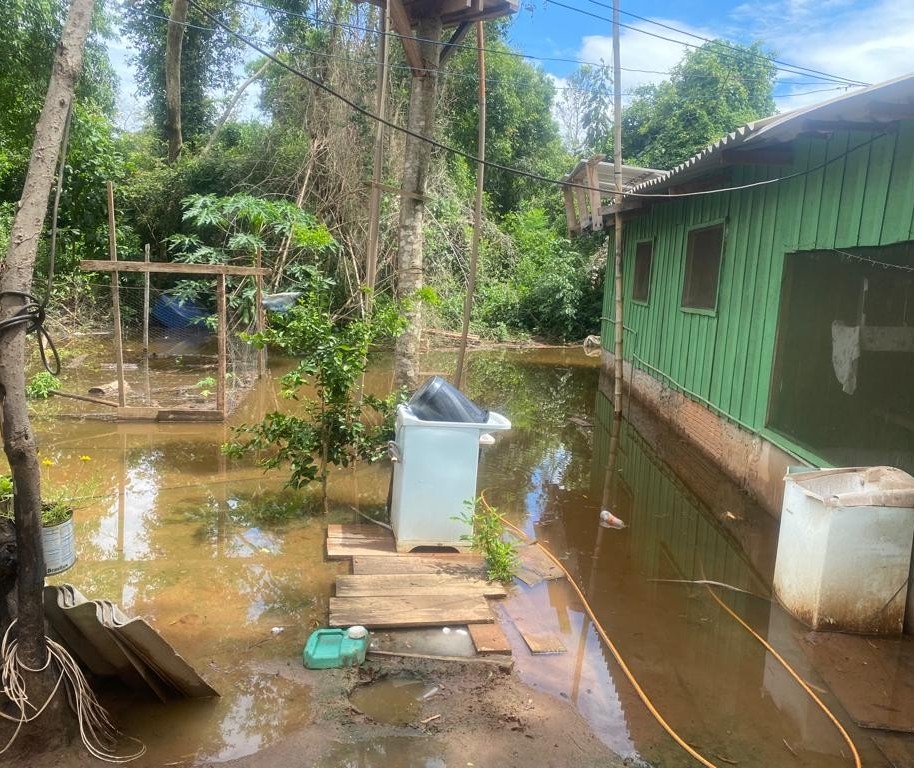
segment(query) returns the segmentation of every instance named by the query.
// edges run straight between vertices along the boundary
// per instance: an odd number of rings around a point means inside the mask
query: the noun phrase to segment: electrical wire
[[[463,43],[451,43],[447,41],[430,39],[405,35],[392,31],[385,31],[344,22],[335,21],[308,14],[277,8],[272,8],[247,0],[236,0],[239,4],[273,13],[295,18],[299,18],[321,24],[379,35],[412,40],[446,47],[476,51],[476,46]],[[515,51],[482,47],[483,52],[499,55],[538,61],[579,64],[604,69],[608,67],[602,62],[588,61],[574,58],[541,56]],[[670,71],[622,67],[621,71],[645,74],[670,75]],[[819,80],[794,83],[798,85],[810,85],[836,81],[830,76],[826,81]],[[743,81],[759,81],[765,78],[738,78]],[[714,75],[697,76],[713,80]]]
[[[67,694],[68,704],[76,715],[82,742],[92,756],[104,762],[122,764],[140,758],[146,751],[146,747],[140,741],[130,738],[140,746],[136,752],[126,755],[118,755],[109,751],[108,746],[114,744],[120,733],[111,722],[107,713],[93,694],[82,671],[65,648],[47,636],[47,657],[44,664],[37,669],[29,667],[18,658],[18,639],[11,639],[11,633],[19,619],[14,619],[7,628],[0,643],[0,690],[18,712],[18,716],[11,716],[0,710],[0,718],[17,724],[6,745],[0,751],[0,756],[11,747],[23,726],[38,719],[54,699],[63,684]],[[53,663],[61,671],[45,702],[38,707],[30,700],[23,672],[35,674],[48,670]]]
[[[313,55],[325,59],[365,65],[375,67],[377,62],[373,59],[361,58],[330,53],[303,46],[286,43],[283,48],[292,53]],[[388,64],[386,68],[400,71],[437,72],[438,77],[446,79],[459,79],[478,83],[478,75],[438,69],[434,70],[426,68],[413,68],[405,64]],[[560,86],[552,83],[553,91],[583,94],[595,94],[598,90],[573,86]],[[785,97],[806,95],[848,89],[850,85],[839,85],[834,87],[803,92],[794,92],[781,95]],[[487,77],[485,81],[488,85],[506,83],[513,85],[520,83],[518,79],[495,77]],[[801,85],[825,84],[817,81],[792,81],[777,83],[774,87],[795,87]],[[198,25],[190,22],[173,22],[183,27],[209,32],[215,32],[219,29]],[[147,17],[170,22],[168,17],[148,12],[138,11]],[[765,78],[750,78],[734,77],[727,81],[748,82],[761,81]],[[274,42],[266,38],[247,36],[249,40],[266,45]],[[640,91],[623,91],[624,96],[634,97],[641,96]],[[711,80],[714,75],[698,76]],[[646,70],[635,70],[642,73]],[[654,74],[670,74],[660,72]]]
[[[46,308],[51,296],[54,276],[58,227],[58,213],[64,177],[72,118],[73,105],[71,101],[66,114],[57,172],[57,180],[52,210],[48,272],[44,297],[40,300],[31,293],[20,291],[0,291],[0,299],[4,296],[19,297],[23,305],[10,316],[0,320],[0,334],[22,325],[26,325],[25,334],[36,332],[40,357],[46,371],[55,376],[59,374],[61,369],[60,359],[55,343],[44,325],[46,318]],[[49,349],[54,363],[52,368],[47,353]]]
[[[740,56],[749,55],[760,60],[767,61],[805,71],[810,74],[843,81],[852,85],[869,85],[869,83],[851,79],[806,67],[789,63],[763,54],[742,49],[724,40],[710,38],[627,11],[620,9],[621,14],[650,24],[655,26],[700,40],[706,43],[711,43],[731,49]],[[591,4],[612,10],[613,6],[599,0],[586,0]],[[633,27],[625,27],[637,31],[641,31]]]
[[[559,180],[486,160],[482,160],[471,153],[449,145],[378,116],[319,80],[290,65],[218,19],[195,0],[188,0],[190,5],[206,16],[212,22],[281,67],[341,101],[360,114],[404,134],[425,142],[432,146],[486,167],[536,181],[568,188],[599,192],[607,192],[601,188],[572,181]],[[668,199],[701,196],[748,189],[777,183],[811,174],[845,157],[856,150],[868,145],[888,134],[880,133],[815,167],[784,176],[725,188],[684,193],[666,194],[651,194],[628,191],[620,193],[621,197],[644,199]]]
[[[693,49],[699,49],[701,46],[672,38],[637,27],[620,23],[620,27],[651,37]],[[596,19],[612,24],[612,19],[574,6],[568,5],[558,0],[547,0],[550,4]],[[830,82],[852,85],[865,86],[870,84],[859,81],[853,81],[837,76],[826,76]],[[790,67],[776,66],[775,68],[780,71],[801,76],[809,76],[809,74]],[[742,58],[736,54],[727,54],[723,52],[717,52],[728,58],[737,59]],[[774,62],[770,58],[768,61]]]

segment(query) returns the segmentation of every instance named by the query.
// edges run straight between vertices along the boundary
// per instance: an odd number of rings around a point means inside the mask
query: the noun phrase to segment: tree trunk
[[[168,141],[168,161],[171,165],[176,162],[180,154],[183,142],[181,120],[181,66],[182,46],[188,7],[188,0],[173,0],[167,31],[165,59],[166,117],[166,133]]]
[[[401,188],[397,288],[398,299],[405,304],[406,330],[397,338],[394,365],[394,386],[415,390],[419,383],[419,344],[421,328],[421,303],[417,294],[424,282],[423,240],[424,196],[431,155],[431,145],[408,134],[405,145],[405,155]],[[433,42],[420,42],[420,49],[425,72],[412,75],[408,124],[409,130],[431,137],[434,132],[434,125],[439,61],[441,46]],[[417,37],[422,40],[439,41],[442,26],[440,18],[426,18],[419,22]]]
[[[15,483],[14,505],[16,530],[18,639],[20,661],[29,668],[41,668],[47,660],[42,594],[45,568],[41,545],[40,498],[40,477],[35,436],[30,423],[25,392],[25,324],[18,323],[0,333],[0,418],[4,447]],[[39,238],[42,231],[68,112],[72,101],[75,83],[82,66],[83,52],[92,17],[94,0],[73,0],[53,63],[49,87],[36,130],[24,189],[12,227],[6,260],[0,266],[0,320],[7,320],[23,308],[24,300],[17,292],[30,292]],[[19,745],[35,749],[52,747],[66,726],[62,718],[65,708],[52,706],[42,718],[20,735],[28,743]],[[28,677],[30,699],[39,706],[50,691],[53,676],[49,668],[48,673]]]
[[[221,130],[233,112],[239,101],[249,86],[251,85],[262,76],[273,62],[268,58],[259,68],[240,85],[215,125],[209,138],[200,155],[205,156],[211,149],[215,143]],[[278,49],[273,52],[274,56],[278,53]]]

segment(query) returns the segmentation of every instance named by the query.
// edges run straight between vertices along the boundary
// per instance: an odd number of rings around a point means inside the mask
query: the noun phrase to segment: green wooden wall
[[[799,251],[886,245],[914,239],[914,121],[904,121],[897,133],[875,136],[870,132],[836,133],[829,139],[802,138],[795,141],[793,167],[736,166],[724,169],[732,186],[801,173],[792,179],[750,189],[656,202],[646,213],[626,221],[624,233],[624,299],[626,360],[634,354],[678,385],[709,401],[721,412],[759,432],[765,428],[785,254]],[[725,238],[716,312],[685,311],[680,307],[687,238],[690,228],[725,221]],[[635,246],[644,239],[654,241],[650,301],[646,304],[631,301]],[[614,317],[612,264],[609,259],[603,316]],[[611,351],[613,326],[604,319],[602,331],[603,345]]]

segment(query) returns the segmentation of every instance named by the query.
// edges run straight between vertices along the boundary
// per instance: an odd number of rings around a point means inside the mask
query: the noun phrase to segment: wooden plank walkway
[[[470,596],[462,595],[417,595],[380,598],[375,596],[330,598],[330,626],[335,627],[349,626],[357,624],[371,628],[392,628],[438,626],[494,622],[494,617],[485,598],[481,595]]]
[[[486,598],[503,598],[508,593],[502,584],[487,582],[484,558],[472,553],[429,553],[405,554],[396,552],[392,534],[377,525],[329,525],[327,533],[327,554],[329,559],[352,559],[353,574],[337,576],[336,596],[330,599],[330,626],[347,626],[358,624],[374,629],[410,628],[459,625],[492,627],[488,633],[475,635],[480,640],[476,647],[483,652],[511,652],[506,639],[497,624]]]
[[[336,597],[341,598],[346,597],[432,595],[451,595],[497,597],[503,597],[507,594],[503,585],[496,582],[488,582],[484,579],[462,576],[406,573],[400,574],[338,576],[336,582]]]

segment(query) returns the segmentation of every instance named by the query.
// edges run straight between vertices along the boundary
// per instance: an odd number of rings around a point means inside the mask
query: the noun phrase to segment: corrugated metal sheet
[[[914,117],[914,73],[849,93],[821,103],[749,123],[710,145],[683,163],[670,170],[636,184],[629,190],[634,193],[653,192],[695,176],[712,167],[720,167],[720,153],[726,149],[735,149],[745,146],[759,147],[771,143],[781,143],[794,140],[807,130],[807,121],[811,120],[836,122],[889,123],[904,115],[904,110],[908,110],[908,117]]]

